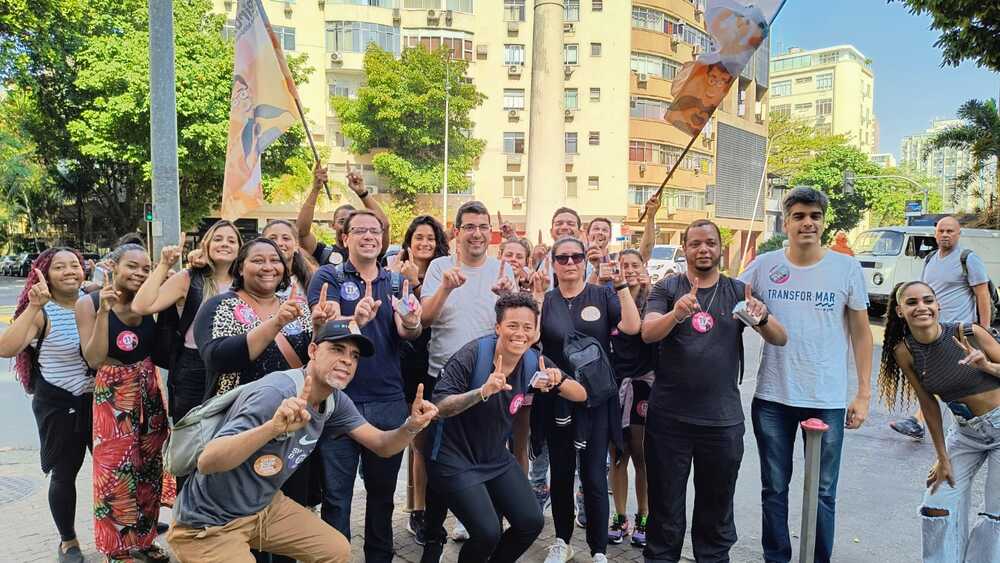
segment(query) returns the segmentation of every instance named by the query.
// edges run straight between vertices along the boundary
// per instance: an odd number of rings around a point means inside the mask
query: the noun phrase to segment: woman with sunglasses
[[[539,430],[548,447],[550,460],[552,512],[557,539],[549,548],[545,563],[563,563],[573,558],[571,543],[574,523],[574,475],[579,450],[581,480],[587,517],[586,536],[595,563],[607,562],[609,506],[606,465],[609,443],[622,447],[621,417],[617,395],[598,405],[574,405],[558,397],[538,396],[534,401],[532,430]],[[574,373],[573,366],[564,353],[564,344],[570,335],[577,333],[597,339],[605,358],[610,358],[610,338],[614,331],[634,335],[639,333],[641,326],[640,316],[632,295],[619,270],[614,268],[612,275],[613,287],[585,283],[586,250],[582,242],[574,238],[562,238],[553,245],[551,254],[557,288],[542,295],[536,292],[536,299],[542,300],[541,341],[544,353],[565,373]]]
[[[923,560],[927,563],[997,561],[1000,556],[1000,344],[983,328],[974,324],[940,323],[940,306],[934,291],[926,283],[915,281],[898,285],[890,298],[878,384],[881,399],[891,408],[902,402],[908,407],[915,395],[925,416],[938,458],[928,475],[921,512],[923,533]],[[984,461],[988,464],[985,505],[974,528],[969,532],[967,511],[971,500],[971,486]],[[953,411],[955,422],[945,437],[940,407],[936,395]]]

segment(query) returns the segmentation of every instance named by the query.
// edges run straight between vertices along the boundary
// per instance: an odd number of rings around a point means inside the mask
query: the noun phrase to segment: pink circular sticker
[[[515,415],[520,408],[524,402],[525,398],[523,394],[520,393],[514,396],[509,406],[509,411],[511,415]]]
[[[139,338],[134,332],[126,330],[119,333],[116,342],[118,348],[123,351],[129,352],[135,350],[139,343]]]
[[[694,314],[691,320],[693,329],[700,333],[706,333],[713,329],[715,323],[714,319],[710,313],[703,311]]]
[[[252,325],[257,318],[251,307],[245,303],[241,302],[234,307],[234,315],[237,321],[245,325]]]
[[[636,410],[639,415],[643,417],[647,417],[647,412],[648,406],[647,401],[643,400],[638,402],[636,406]]]

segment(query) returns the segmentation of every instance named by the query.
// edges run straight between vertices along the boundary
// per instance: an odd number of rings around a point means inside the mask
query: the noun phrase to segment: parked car
[[[8,255],[3,257],[0,261],[0,276],[10,276],[12,267],[16,263],[17,255]]]
[[[686,272],[686,260],[683,250],[680,246],[672,245],[654,245],[651,256],[647,264],[647,270],[653,283],[669,274]]]
[[[38,258],[39,254],[37,253],[28,253],[26,254],[22,254],[20,259],[16,267],[15,275],[22,277],[26,277],[33,261]]]

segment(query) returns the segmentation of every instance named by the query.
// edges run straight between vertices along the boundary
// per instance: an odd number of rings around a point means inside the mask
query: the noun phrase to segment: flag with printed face
[[[674,77],[671,90],[673,101],[664,116],[665,120],[692,136],[698,135],[749,61],[768,35],[771,24],[786,0],[708,0],[705,12],[707,29],[712,39],[712,48],[710,52],[700,54],[695,60],[685,64]]]
[[[298,94],[278,40],[269,23],[260,0],[240,0],[235,21],[235,60],[221,214],[224,219],[234,220],[263,205],[260,158],[264,150],[301,117],[296,102]]]

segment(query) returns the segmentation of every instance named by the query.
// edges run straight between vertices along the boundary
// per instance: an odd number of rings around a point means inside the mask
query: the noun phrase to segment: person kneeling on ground
[[[587,394],[583,386],[565,375],[530,348],[538,339],[539,307],[529,293],[512,293],[500,297],[495,304],[496,318],[495,335],[487,335],[465,345],[445,364],[434,394],[443,421],[433,426],[425,454],[431,494],[427,495],[426,523],[427,539],[422,562],[438,562],[446,538],[442,525],[449,508],[466,527],[470,537],[462,548],[458,559],[459,563],[514,562],[529,548],[542,530],[544,519],[526,475],[506,446],[515,418],[528,392],[552,392],[574,402],[585,401]],[[509,521],[509,529],[501,530],[500,516]]]
[[[371,357],[375,351],[372,342],[346,321],[330,321],[318,331],[308,350],[310,361],[304,368],[274,372],[248,385],[230,408],[218,432],[201,453],[197,468],[178,496],[174,522],[166,539],[180,561],[252,562],[251,547],[309,562],[346,562],[351,558],[349,541],[310,510],[286,498],[279,490],[283,483],[312,452],[323,431],[347,435],[384,458],[397,454],[438,414],[435,405],[417,398],[404,425],[394,431],[382,431],[367,423],[343,391],[354,376],[360,356]]]

